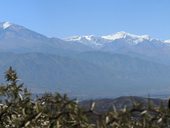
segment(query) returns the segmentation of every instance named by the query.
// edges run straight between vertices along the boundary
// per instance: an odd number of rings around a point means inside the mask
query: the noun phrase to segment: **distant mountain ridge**
[[[132,96],[124,96],[120,97],[112,99],[100,99],[90,100],[86,100],[82,101],[79,103],[81,107],[88,110],[89,109],[92,102],[96,103],[95,104],[95,106],[94,111],[102,113],[100,112],[107,112],[113,110],[115,108],[116,110],[125,109],[125,108],[130,109],[128,108],[132,109],[134,104],[140,104],[144,107],[142,108],[147,108],[148,106],[148,104],[152,104],[155,107],[160,107],[162,104],[166,109],[168,106],[168,100],[166,99],[152,98]]]
[[[64,39],[68,41],[86,42],[84,41],[95,42],[99,42],[99,40],[107,42],[110,42],[121,39],[126,39],[130,41],[134,42],[134,44],[136,44],[145,41],[143,40],[147,40],[151,41],[153,39],[148,35],[140,35],[142,36],[132,34],[122,31],[111,35],[101,36],[99,37],[91,35],[87,36],[75,36]]]
[[[90,43],[92,43],[97,46],[97,45],[101,45],[103,46],[108,43],[113,43],[114,41],[121,40],[126,40],[126,44],[127,43],[130,45],[138,45],[140,43],[147,41],[157,41],[161,43],[163,43],[163,44],[168,42],[168,40],[163,41],[156,39],[152,38],[148,35],[136,35],[132,34],[122,31],[120,32],[118,32],[114,34],[102,36],[87,35],[85,36],[75,36],[69,37],[64,40],[68,41],[72,41],[87,44],[85,45],[90,45]]]
[[[168,41],[163,41],[152,38],[146,34],[141,36],[123,32],[118,32],[116,34],[98,37],[90,35],[91,36],[78,36],[66,39],[50,38],[19,25],[8,22],[0,23],[0,72],[2,75],[9,66],[13,66],[18,72],[23,82],[31,89],[35,92],[54,91],[59,91],[68,93],[69,95],[87,98],[90,97],[113,97],[122,95],[154,93],[155,94],[169,93],[170,91],[170,48]],[[3,81],[3,76],[0,80]]]

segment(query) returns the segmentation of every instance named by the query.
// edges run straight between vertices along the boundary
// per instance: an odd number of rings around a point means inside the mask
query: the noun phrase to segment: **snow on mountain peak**
[[[136,43],[143,42],[141,41],[147,40],[151,40],[151,37],[148,35],[142,35],[138,36],[140,35],[136,35],[124,32],[125,31],[120,31],[122,32],[118,32],[114,34],[110,35],[102,36],[102,38],[108,40],[113,41],[119,39],[127,39],[132,41]]]
[[[64,40],[68,41],[79,42],[86,45],[97,48],[102,47],[103,43],[101,43],[106,41],[102,41],[105,39],[103,39],[100,37],[99,37],[92,35],[87,35],[85,36],[73,36],[66,39]]]
[[[93,37],[94,39],[94,36],[92,35],[88,35],[86,36],[73,36],[66,39],[68,41],[83,41],[81,40],[91,41]]]
[[[6,29],[12,25],[10,22],[4,22],[2,25],[3,29]]]
[[[170,44],[170,40],[165,40],[164,43],[166,43]]]
[[[104,44],[113,42],[114,41],[118,40],[122,40],[122,39],[127,43],[131,45],[135,45],[142,42],[147,41],[152,41],[153,39],[148,35],[136,35],[132,34],[122,31],[120,32],[118,32],[114,34],[103,36],[95,36],[91,35],[85,36],[73,36],[66,39],[64,40],[69,41],[78,42],[88,45],[95,47],[97,46],[98,47],[102,47]]]
[[[128,33],[121,31],[123,32],[118,32],[115,34],[103,36],[101,37],[108,40],[114,40],[122,38],[125,38]]]
[[[102,40],[108,42],[114,41],[118,39],[127,39],[129,41],[138,44],[136,43],[143,42],[145,40],[150,40],[148,41],[152,40],[150,36],[148,35],[136,35],[132,34],[122,31],[120,32],[118,32],[114,34],[103,36],[99,37],[91,35],[85,36],[73,36],[66,39],[68,41],[72,41],[83,42],[85,41],[92,42],[90,41],[94,42],[98,40]]]

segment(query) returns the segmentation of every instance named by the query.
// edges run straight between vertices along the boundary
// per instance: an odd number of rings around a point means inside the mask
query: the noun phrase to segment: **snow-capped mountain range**
[[[107,43],[113,43],[115,41],[122,40],[127,41],[125,42],[131,45],[138,45],[140,43],[148,41],[150,42],[154,41],[159,42],[165,44],[165,43],[169,43],[170,41],[170,40],[160,41],[162,40],[156,39],[155,39],[151,37],[148,35],[138,35],[132,34],[122,31],[120,32],[118,32],[114,34],[102,36],[86,35],[88,36],[74,36],[64,39],[64,40],[73,42],[77,42],[87,45],[95,47],[101,47],[105,45]]]
[[[9,52],[23,53],[32,52],[36,52],[54,54],[65,54],[69,55],[73,53],[85,52],[94,51],[108,52],[129,55],[129,54],[138,55],[148,57],[150,57],[158,62],[168,63],[169,65],[170,61],[170,40],[165,40],[165,41],[153,38],[148,35],[138,35],[132,34],[122,31],[123,32],[118,32],[114,34],[102,36],[86,35],[88,36],[76,36],[70,37],[63,39],[55,38],[51,38],[28,29],[22,26],[8,22],[3,22],[1,23],[0,24],[0,51],[4,52],[8,51]]]
[[[98,40],[107,41],[105,42],[110,42],[120,39],[125,39],[134,41],[136,44],[144,41],[145,40],[152,40],[152,38],[148,35],[140,35],[142,36],[132,34],[122,31],[120,32],[118,32],[114,34],[110,35],[103,36],[97,37],[92,35],[86,36],[75,36],[65,39],[68,41],[76,41],[80,42],[78,41],[82,42],[87,41],[91,42],[95,41],[97,42]]]
[[[164,44],[162,45],[168,44],[169,47],[170,40],[165,40],[165,41],[153,38],[148,35],[138,35],[132,34],[122,31],[120,32],[116,32],[118,33],[102,36],[96,36],[92,35],[80,36],[74,36],[63,39],[59,39],[62,40],[60,41],[72,43],[72,45],[78,44],[78,43],[94,48],[102,48],[106,46],[104,45],[112,44],[119,41],[125,43],[129,45],[139,45],[140,43],[147,42],[156,42],[156,44]],[[22,26],[18,25],[8,22],[4,22],[0,23],[0,32],[1,38],[5,36],[6,35],[11,36],[14,34],[21,34],[20,37],[21,39],[23,37],[22,34],[28,36],[29,34],[29,38],[37,38],[42,39],[42,38],[50,40],[52,39],[54,42],[54,38],[49,38],[45,36],[38,33],[32,31]],[[36,35],[38,37],[33,37]],[[120,43],[121,45],[123,44],[121,43]]]
[[[169,86],[170,84],[170,40],[163,41],[146,35],[137,35],[124,32],[118,32],[114,34],[102,36],[96,36],[92,35],[86,36],[75,36],[64,39],[54,38],[50,38],[46,36],[19,25],[8,22],[2,22],[0,25],[0,74],[3,74],[6,69],[10,66],[17,70],[20,75],[22,80],[34,91],[53,91],[58,90],[72,94],[91,96],[96,97],[101,96],[99,97],[126,95],[137,93],[138,94],[142,92],[150,93],[154,92],[165,91],[164,88],[166,88],[166,91],[170,92]],[[152,92],[148,92],[149,88]],[[3,78],[0,78],[1,83]]]

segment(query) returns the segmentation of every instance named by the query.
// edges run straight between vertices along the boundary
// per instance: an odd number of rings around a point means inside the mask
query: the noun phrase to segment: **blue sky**
[[[163,39],[170,39],[170,0],[0,0],[0,21],[9,21],[21,25],[50,37],[58,37],[63,38],[68,36],[77,35],[85,35],[92,34],[97,36],[111,34],[120,31],[124,31],[135,34],[147,34],[153,37]]]

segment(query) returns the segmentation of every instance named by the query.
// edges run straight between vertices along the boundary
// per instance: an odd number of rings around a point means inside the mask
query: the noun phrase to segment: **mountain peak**
[[[82,41],[83,40],[90,41],[94,38],[96,38],[92,35],[87,35],[83,36],[72,36],[66,39],[68,41]]]
[[[5,29],[9,28],[12,24],[10,22],[6,21],[7,22],[2,22],[0,26],[4,29]]]
[[[152,38],[148,35],[138,35],[132,34],[122,31],[120,32],[118,32],[114,34],[110,35],[102,36],[102,38],[113,41],[119,39],[130,39],[135,40],[136,43],[141,42],[144,40],[149,40]]]
[[[126,38],[127,35],[132,35],[123,31],[120,32],[118,32],[114,34],[103,36],[101,37],[108,40],[114,40],[122,38]]]

